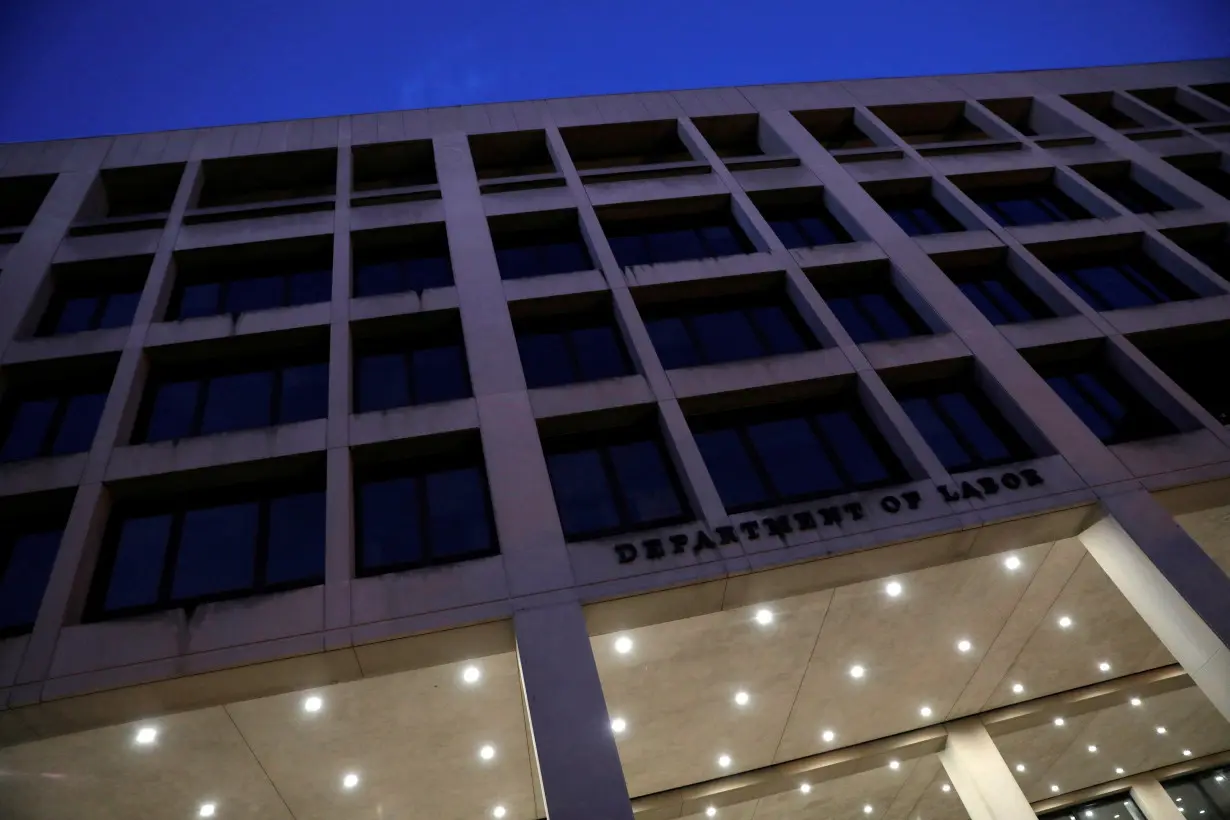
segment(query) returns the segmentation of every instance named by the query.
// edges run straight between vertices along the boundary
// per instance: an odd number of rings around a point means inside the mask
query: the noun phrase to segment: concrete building
[[[1027,820],[1035,815],[1118,820],[1230,818],[1230,291],[1230,60],[1075,70],[730,88],[420,110],[0,147],[0,818],[438,819],[720,818],[724,820]]]

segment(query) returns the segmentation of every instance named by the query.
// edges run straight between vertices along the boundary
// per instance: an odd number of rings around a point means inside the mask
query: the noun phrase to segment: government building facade
[[[0,146],[0,816],[6,820],[483,820],[1032,820],[1230,820],[1230,60],[1054,71],[773,85],[467,106]]]

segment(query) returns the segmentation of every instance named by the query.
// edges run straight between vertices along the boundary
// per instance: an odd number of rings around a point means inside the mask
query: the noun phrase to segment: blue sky
[[[448,0],[436,3],[354,0],[0,0],[0,142],[120,133],[429,106],[629,91],[779,82],[1078,66],[1230,56],[1230,2],[1223,0],[768,0],[741,3],[730,0]]]

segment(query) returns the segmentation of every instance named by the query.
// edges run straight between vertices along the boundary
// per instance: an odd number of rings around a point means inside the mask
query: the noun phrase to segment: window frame
[[[624,337],[614,317],[594,312],[585,312],[514,323],[514,330],[523,372],[526,376],[527,388],[531,390],[586,383],[633,375],[636,371]],[[524,363],[525,355],[522,345],[522,337],[550,335],[561,336],[571,370],[569,380],[540,384],[531,382]],[[605,328],[610,331],[615,342],[622,369],[621,374],[596,378],[585,378],[582,373],[581,360],[577,351],[576,332]]]
[[[430,567],[443,566],[500,555],[501,549],[488,474],[480,445],[468,445],[449,451],[400,460],[375,463],[361,468],[353,484],[354,560],[354,578],[364,578]],[[426,476],[460,469],[474,469],[477,473],[483,493],[483,514],[486,519],[490,542],[487,548],[438,559],[434,558],[430,536],[430,508],[427,498]],[[365,557],[362,490],[367,485],[400,478],[413,478],[415,482],[415,503],[417,507],[420,541],[425,559],[404,561],[368,567]]]
[[[535,226],[531,228],[504,231],[492,230],[492,237],[500,278],[503,282],[583,272],[596,269],[594,258],[577,222],[564,224]],[[564,244],[577,245],[588,266],[570,270],[552,270],[546,259],[549,248]],[[502,262],[501,255],[507,251],[522,251],[533,250],[535,257],[535,272],[527,273],[506,270],[506,263]]]
[[[966,226],[962,223],[929,192],[918,192],[908,194],[874,197],[881,209],[885,211],[902,230],[912,237],[935,235],[967,231]],[[934,231],[929,229],[921,230],[926,226],[919,220],[917,214],[921,210],[942,230]],[[914,230],[910,230],[903,221],[908,223]]]
[[[1175,206],[1142,185],[1128,174],[1123,174],[1089,181],[1106,195],[1131,212],[1137,214],[1161,213],[1175,210]]]
[[[376,298],[403,293],[420,294],[427,290],[455,286],[455,273],[447,240],[441,225],[419,241],[407,241],[386,245],[365,246],[361,238],[355,243],[356,236],[361,237],[363,232],[356,231],[352,234],[350,298]],[[396,290],[363,293],[359,283],[363,271],[376,266],[413,261],[442,259],[447,272],[448,282],[443,284],[431,284],[421,287],[404,287],[412,275],[408,271],[398,270],[398,277],[401,287]]]
[[[350,412],[356,415],[367,413],[387,412],[404,407],[416,407],[474,398],[473,384],[465,342],[459,327],[454,327],[450,324],[431,332],[421,329],[417,332],[387,336],[362,342],[351,347]],[[461,376],[466,388],[464,394],[453,398],[427,402],[418,401],[420,387],[414,375],[414,354],[420,351],[455,347],[459,352],[462,370]],[[396,356],[400,358],[409,400],[407,404],[368,410],[362,409],[361,398],[362,392],[360,359]]]
[[[1080,256],[1048,262],[1048,266],[1060,280],[1091,307],[1099,311],[1107,311],[1144,308],[1175,302],[1188,301],[1200,298],[1198,294],[1152,258],[1141,248],[1109,254]],[[1080,272],[1104,268],[1114,269],[1122,279],[1148,296],[1158,293],[1166,298],[1156,299],[1147,305],[1131,305],[1121,306],[1112,304],[1079,278]],[[1126,265],[1129,269],[1138,268],[1134,274],[1122,270]]]
[[[822,202],[800,203],[796,206],[784,203],[754,203],[761,214],[780,241],[789,249],[796,249],[828,246],[853,242],[853,236],[849,232]],[[778,228],[778,224],[789,224],[801,237],[809,238],[807,232],[799,225],[805,219],[814,219],[820,222],[835,239],[829,242],[796,245],[789,243]]]
[[[24,391],[19,388],[7,391],[0,404],[0,451],[9,439],[18,408],[25,403],[54,400],[56,405],[35,455],[17,459],[6,459],[0,456],[0,464],[17,464],[45,458],[70,456],[90,451],[93,439],[97,437],[103,409],[110,392],[110,377],[105,389],[68,393],[56,391],[44,385],[39,389]],[[101,396],[103,404],[95,421],[91,445],[85,449],[61,453],[52,453],[55,442],[59,435],[71,401],[78,398]]]
[[[1152,439],[1180,433],[1180,428],[1137,390],[1107,362],[1097,358],[1090,357],[1050,362],[1035,368],[1041,377],[1087,428],[1107,446]],[[1089,374],[1097,381],[1100,388],[1125,407],[1126,414],[1135,417],[1127,429],[1121,431],[1106,414],[1100,402],[1077,384],[1076,377]],[[1052,382],[1059,379],[1065,379],[1082,400],[1098,415],[1103,423],[1111,423],[1112,435],[1104,439],[1067,400]]]
[[[768,337],[749,313],[755,309],[773,307],[781,309],[789,325],[804,342],[804,352],[822,348],[821,344],[785,292],[774,290],[761,293],[687,300],[644,308],[640,311],[656,355],[661,359],[661,354],[654,343],[650,324],[658,321],[677,320],[682,324],[698,360],[692,364],[665,368],[669,370],[744,362],[792,354],[773,351]],[[765,352],[754,356],[731,359],[713,359],[701,341],[693,323],[700,317],[734,311],[744,314],[753,333]]]
[[[34,335],[47,338],[71,335],[105,329],[117,329],[131,327],[143,290],[143,286],[112,291],[96,292],[92,289],[68,287],[55,287]],[[87,298],[94,300],[94,308],[87,327],[81,330],[61,331],[57,329],[68,303],[73,300]],[[132,314],[124,324],[106,328],[101,327],[101,323],[111,301],[116,298],[136,296],[136,301],[133,305]]]
[[[991,263],[947,272],[949,277],[967,299],[976,306],[988,321],[997,326],[1043,320],[1056,317],[1056,312],[1005,263]],[[988,282],[998,283],[1030,316],[1024,319],[1012,319],[1001,303],[1001,298],[987,287]],[[1004,322],[997,321],[986,313],[979,301],[969,295],[967,287],[977,292],[1006,318]]]
[[[328,544],[328,521],[326,512],[325,529],[321,534],[320,574],[310,578],[269,584],[265,582],[270,544],[270,513],[273,502],[283,498],[320,493],[325,504],[327,488],[322,474],[274,483],[248,483],[179,494],[173,497],[144,502],[119,502],[108,516],[98,565],[91,579],[84,621],[97,622],[181,609],[190,613],[202,605],[324,584]],[[185,517],[188,513],[245,503],[256,503],[258,507],[255,535],[253,585],[245,588],[176,599],[172,597],[178,559],[183,537]],[[162,548],[162,568],[155,600],[149,603],[107,609],[106,600],[118,556],[124,521],[164,515],[171,517],[167,539]]]
[[[1006,417],[969,375],[914,383],[893,391],[893,395],[925,442],[947,470],[954,475],[1032,460],[1039,457],[1032,446],[1019,434]],[[958,392],[975,411],[984,425],[994,434],[1007,453],[1003,458],[982,460],[977,457],[978,448],[959,421],[953,417],[938,401],[939,397]],[[935,415],[970,458],[969,466],[951,466],[944,463],[944,457],[928,438],[907,407],[908,401],[925,401]]]
[[[554,483],[550,478],[550,460],[552,456],[592,451],[597,453],[607,484],[611,491],[610,498],[620,520],[616,525],[569,534],[564,530],[566,543],[578,543],[683,524],[697,519],[682,479],[657,427],[647,421],[634,424],[596,431],[588,431],[543,438],[543,453],[548,465],[548,475],[552,490],[552,499],[563,531],[564,524],[560,501],[556,496]],[[618,479],[610,454],[612,447],[646,442],[651,443],[664,466],[668,482],[676,497],[680,511],[677,515],[662,517],[643,522],[631,522],[627,495]]]
[[[907,483],[910,479],[907,469],[853,391],[845,391],[834,396],[804,404],[797,402],[702,415],[689,420],[689,428],[694,438],[704,433],[733,430],[767,494],[766,500],[729,506],[722,502],[727,514],[737,514],[786,506]],[[842,486],[831,492],[776,495],[771,477],[773,471],[762,459],[751,439],[748,428],[762,422],[802,420],[842,482]],[[860,483],[853,481],[836,449],[815,420],[818,415],[845,413],[859,429],[868,445],[874,452],[888,475],[883,481]],[[713,476],[714,469],[705,461],[706,470]]]
[[[978,189],[970,192],[971,198],[1002,227],[1022,227],[1053,224],[1092,219],[1094,214],[1060,189],[1053,181],[1020,185],[997,186]],[[1050,217],[1049,221],[1021,221],[1004,208],[1004,204],[1010,202],[1029,202]]]
[[[755,253],[756,247],[748,235],[739,224],[730,210],[726,208],[720,211],[713,210],[690,214],[678,214],[656,217],[643,217],[632,219],[608,220],[601,224],[602,230],[621,269],[643,265],[671,264]],[[713,243],[702,234],[705,229],[725,228],[740,250],[736,253],[710,253],[700,256],[662,260],[656,259],[649,242],[650,237],[685,232],[693,233],[706,252],[712,251]],[[640,247],[641,257],[649,261],[625,263],[613,240],[624,242],[636,241]],[[658,230],[649,229],[660,225]]]
[[[249,267],[244,270],[253,275],[236,275],[217,278],[199,277],[176,277],[171,298],[166,315],[166,321],[179,322],[223,316],[237,317],[249,313],[327,303],[331,301],[331,297],[314,302],[295,302],[292,298],[293,291],[292,282],[295,276],[309,274],[329,277],[331,290],[332,269],[323,267],[255,273]],[[280,298],[278,304],[242,311],[226,311],[231,289],[237,283],[254,281],[274,277],[280,279]],[[213,313],[183,317],[183,302],[186,288],[211,285],[218,286],[217,311]]]
[[[846,332],[857,345],[912,338],[931,335],[935,332],[918,313],[889,278],[870,277],[858,280],[849,280],[823,285],[817,290]],[[883,298],[912,332],[905,336],[891,336],[885,334],[878,319],[871,315],[861,301],[871,295],[877,295]],[[856,339],[839,314],[832,306],[832,301],[840,299],[850,302],[866,324],[881,333],[877,338],[864,340]],[[884,286],[879,288],[868,287],[872,283]]]
[[[60,537],[55,550],[48,573],[48,578],[39,594],[40,601],[32,621],[7,625],[0,624],[0,640],[30,633],[34,628],[37,617],[37,609],[41,607],[41,599],[46,595],[46,587],[56,558],[63,543],[63,535],[66,525],[67,513],[58,515],[40,514],[27,518],[20,518],[15,521],[0,519],[0,588],[3,588],[3,581],[8,574],[17,543],[26,536],[58,532]]]

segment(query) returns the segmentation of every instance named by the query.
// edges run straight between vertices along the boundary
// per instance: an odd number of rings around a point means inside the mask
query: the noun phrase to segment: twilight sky
[[[1230,0],[840,0],[836,2],[699,0],[450,0],[436,3],[348,0],[0,0],[0,142],[73,137],[444,105],[616,92],[797,81],[1067,67],[1230,56]]]

